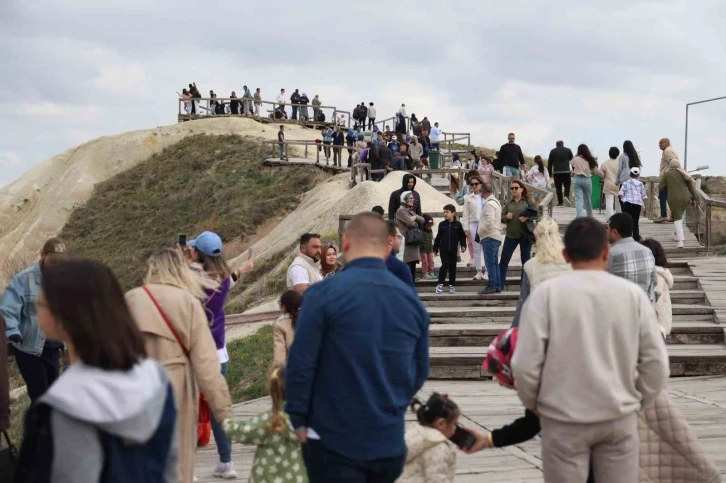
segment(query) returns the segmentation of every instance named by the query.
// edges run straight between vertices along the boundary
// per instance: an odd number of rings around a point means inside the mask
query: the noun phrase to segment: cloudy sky
[[[380,117],[392,115],[402,101],[417,115],[439,121],[445,131],[471,132],[474,143],[497,148],[511,130],[526,153],[546,155],[559,137],[573,148],[584,141],[603,160],[609,147],[631,138],[642,156],[648,175],[656,172],[659,161],[658,138],[668,136],[683,157],[685,103],[726,95],[726,29],[726,2],[719,0],[610,0],[593,6],[578,0],[441,1],[417,0],[214,2],[155,0],[67,0],[63,2],[2,0],[0,4],[0,131],[0,184],[8,183],[41,160],[96,137],[177,122],[176,92],[194,80],[204,94],[211,88],[223,97],[245,85],[262,88],[264,98],[273,99],[281,87],[319,94],[324,104],[350,108],[359,101],[375,101]],[[689,168],[709,163],[711,174],[726,174],[725,100],[692,107],[689,134]]]

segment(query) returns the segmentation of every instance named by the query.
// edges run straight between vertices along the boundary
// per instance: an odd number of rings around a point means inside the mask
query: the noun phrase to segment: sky
[[[641,154],[645,175],[656,174],[660,156],[658,139],[668,136],[683,160],[685,103],[726,95],[726,31],[722,27],[726,3],[720,0],[611,0],[604,2],[517,0],[417,0],[214,2],[155,0],[99,0],[33,1],[1,0],[0,9],[0,185],[7,184],[44,159],[97,137],[176,123],[178,91],[194,80],[204,95],[212,88],[220,97],[242,92],[242,86],[261,87],[263,98],[273,100],[281,88],[320,95],[322,103],[349,110],[362,101],[376,103],[379,118],[392,116],[402,102],[417,116],[440,122],[443,131],[471,132],[473,144],[498,148],[512,131],[526,154],[546,156],[559,138],[574,150],[583,142],[604,162],[609,148],[631,139]],[[689,123],[688,169],[710,164],[707,174],[726,175],[726,135],[726,100],[691,107]]]

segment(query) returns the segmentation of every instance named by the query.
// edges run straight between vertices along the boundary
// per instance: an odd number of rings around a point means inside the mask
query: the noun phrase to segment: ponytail
[[[281,405],[285,402],[285,372],[284,367],[275,367],[271,372],[268,378],[267,389],[272,401],[272,416],[267,424],[267,428],[271,433],[282,435],[286,433],[288,425],[280,410]]]
[[[434,392],[425,404],[421,402],[418,398],[414,398],[410,404],[410,408],[416,415],[418,422],[423,426],[431,427],[437,419],[442,418],[447,421],[454,421],[458,418],[460,414],[458,406],[453,401],[448,398],[448,395],[442,395]]]

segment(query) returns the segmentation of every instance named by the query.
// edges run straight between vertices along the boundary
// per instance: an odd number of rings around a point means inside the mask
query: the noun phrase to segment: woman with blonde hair
[[[519,299],[513,322],[511,327],[519,327],[519,319],[522,307],[530,293],[541,283],[545,281],[571,271],[571,266],[565,261],[562,253],[564,246],[557,222],[551,218],[544,218],[537,225],[534,232],[536,241],[537,252],[535,256],[524,264]]]
[[[204,296],[203,285],[210,282],[201,275],[190,270],[181,255],[175,249],[162,249],[150,257],[144,286],[129,291],[126,295],[127,304],[144,338],[144,344],[149,356],[161,362],[168,372],[177,406],[177,429],[180,439],[180,482],[191,483],[194,477],[199,391],[205,395],[214,418],[220,423],[225,419],[233,417],[231,398],[226,381],[221,373],[215,345],[200,298]]]

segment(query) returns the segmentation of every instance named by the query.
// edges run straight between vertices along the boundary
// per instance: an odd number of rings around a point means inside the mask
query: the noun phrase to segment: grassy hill
[[[216,231],[226,243],[235,240],[243,241],[271,216],[291,212],[298,204],[300,195],[328,176],[309,167],[289,167],[272,172],[262,169],[258,142],[253,139],[232,135],[197,135],[182,140],[134,167],[96,186],[89,200],[74,211],[60,234],[82,256],[104,261],[114,270],[126,290],[140,283],[146,268],[146,260],[153,249],[175,245],[179,232],[191,237],[206,229]],[[234,254],[224,253],[228,258]]]

